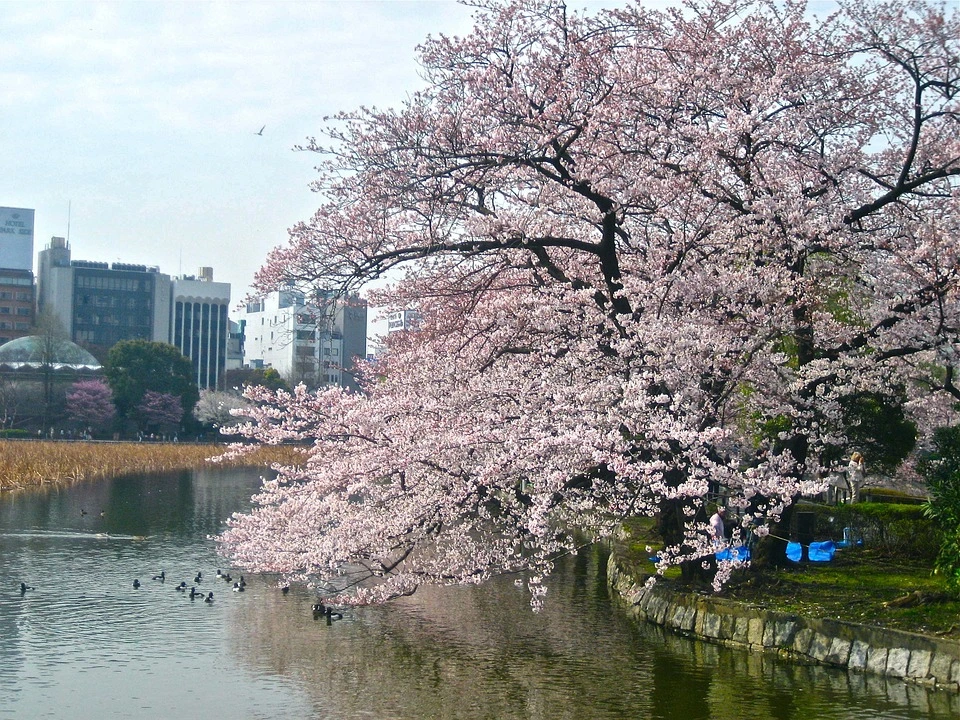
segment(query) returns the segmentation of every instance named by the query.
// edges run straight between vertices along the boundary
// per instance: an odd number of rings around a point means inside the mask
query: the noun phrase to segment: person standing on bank
[[[720,544],[724,542],[725,538],[725,533],[724,520],[726,512],[726,508],[718,505],[716,512],[709,518],[710,532],[715,544]]]
[[[849,489],[849,502],[854,503],[858,502],[861,488],[863,487],[865,479],[865,463],[863,455],[859,452],[853,452],[847,467],[847,482]]]

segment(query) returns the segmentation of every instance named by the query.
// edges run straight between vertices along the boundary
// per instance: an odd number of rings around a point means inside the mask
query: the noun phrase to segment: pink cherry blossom
[[[960,24],[956,10],[921,2],[864,2],[819,19],[801,2],[704,1],[660,11],[641,6],[580,14],[552,1],[479,2],[474,31],[464,38],[432,37],[419,49],[427,85],[398,109],[364,108],[332,118],[322,140],[305,144],[321,158],[314,187],[322,200],[316,215],[293,228],[288,244],[273,251],[257,278],[262,292],[281,286],[352,290],[375,278],[393,278],[370,299],[393,309],[417,308],[424,321],[418,330],[389,338],[386,357],[365,370],[364,393],[249,390],[242,433],[263,442],[299,442],[307,448],[303,467],[284,467],[221,537],[222,548],[244,569],[283,573],[348,602],[376,602],[413,592],[424,583],[478,583],[496,574],[518,574],[538,606],[555,560],[620,532],[624,518],[654,516],[665,542],[657,567],[694,567],[714,554],[704,506],[713,491],[735,512],[734,545],[752,528],[765,537],[801,493],[819,490],[820,450],[843,440],[839,400],[855,392],[903,389],[920,424],[956,422],[958,327],[958,179],[960,175]],[[763,422],[780,423],[765,455],[755,455]],[[721,562],[713,582],[719,589],[736,564]]]

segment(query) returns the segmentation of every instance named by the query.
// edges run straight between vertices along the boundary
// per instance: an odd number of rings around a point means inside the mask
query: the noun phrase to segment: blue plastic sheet
[[[820,542],[811,542],[808,549],[808,559],[812,562],[830,562],[833,558],[838,545],[831,540]],[[788,559],[794,562],[800,562],[802,557],[802,548],[801,543],[791,542],[787,544],[786,555]]]
[[[831,540],[820,542],[812,542],[809,547],[808,553],[810,561],[815,562],[828,562],[832,561],[836,550],[836,544]]]
[[[802,546],[796,542],[788,542],[786,550],[786,555],[788,559],[794,562],[800,562],[802,555]]]

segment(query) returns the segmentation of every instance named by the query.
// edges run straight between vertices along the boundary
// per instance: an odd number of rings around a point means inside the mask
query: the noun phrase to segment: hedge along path
[[[43,441],[0,440],[0,493],[31,488],[52,487],[134,473],[148,473],[191,469],[205,466],[226,451],[227,445],[220,444]],[[302,463],[304,457],[299,449],[291,446],[261,446],[255,451],[241,457],[222,460],[217,466],[248,467],[267,467],[275,463],[294,465]]]

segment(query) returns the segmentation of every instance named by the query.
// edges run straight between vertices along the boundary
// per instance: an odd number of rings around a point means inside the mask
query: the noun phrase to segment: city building
[[[0,207],[0,344],[30,335],[35,322],[35,301],[33,268],[34,222],[35,213],[34,209]]]
[[[227,348],[226,370],[242,369],[244,363],[245,329],[245,321],[235,322],[232,320],[229,321],[229,336]]]
[[[172,344],[193,362],[198,388],[219,388],[226,366],[230,329],[227,314],[230,301],[230,284],[214,282],[212,268],[202,267],[198,275],[173,278],[153,266],[73,260],[69,243],[63,237],[52,237],[49,246],[38,254],[37,305],[40,313],[54,317],[71,340],[103,360],[112,345],[122,340],[139,339]]]
[[[360,390],[352,371],[366,356],[367,304],[357,296],[344,298],[332,292],[318,291],[309,300],[301,293],[291,289],[275,292],[247,305],[242,312],[241,322],[244,326],[244,363],[251,367],[261,368],[272,367],[291,384],[305,383],[309,388],[336,385],[355,390]]]
[[[198,387],[206,389],[219,389],[225,371],[230,337],[230,325],[228,317],[228,308],[230,301],[230,283],[213,282],[213,268],[203,266],[196,277],[177,278],[171,283],[172,301],[172,318],[170,342],[192,361]]]
[[[63,237],[53,237],[49,246],[38,254],[38,309],[41,314],[47,313],[57,318],[71,340],[101,358],[118,341],[138,339],[170,343],[170,314],[171,278],[153,266],[72,260],[69,245]]]
[[[35,321],[34,288],[34,276],[32,271],[26,270],[0,268],[0,345],[15,339],[30,335]]]

